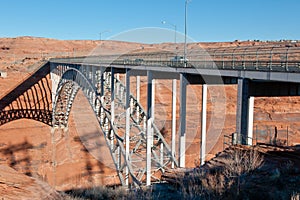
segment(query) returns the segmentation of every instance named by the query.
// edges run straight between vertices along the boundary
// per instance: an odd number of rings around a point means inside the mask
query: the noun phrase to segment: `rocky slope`
[[[38,200],[42,199],[49,200],[56,200],[63,199],[61,195],[53,189],[51,186],[44,182],[35,178],[30,177],[23,174],[7,166],[0,165],[0,195],[2,199],[13,200],[13,199],[34,200]]]

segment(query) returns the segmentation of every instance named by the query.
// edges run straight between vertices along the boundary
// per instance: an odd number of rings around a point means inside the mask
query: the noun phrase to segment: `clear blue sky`
[[[0,6],[0,37],[35,36],[62,39],[99,39],[99,32],[110,30],[110,32],[102,34],[102,39],[106,39],[121,32],[137,28],[150,27],[172,28],[172,26],[164,25],[160,22],[164,20],[176,25],[179,32],[184,32],[184,8],[185,0],[69,0],[2,0]],[[245,40],[252,39],[268,40],[291,39],[300,39],[300,0],[191,0],[188,5],[188,35],[196,41],[232,41],[236,39]]]

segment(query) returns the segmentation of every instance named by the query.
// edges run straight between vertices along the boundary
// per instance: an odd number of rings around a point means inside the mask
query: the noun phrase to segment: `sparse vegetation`
[[[182,190],[181,194],[184,199],[295,199],[299,198],[299,190],[298,186],[300,182],[300,173],[299,166],[296,167],[295,162],[288,159],[286,155],[281,155],[274,159],[274,155],[270,155],[258,151],[253,148],[243,148],[236,146],[231,148],[219,162],[223,162],[221,164],[214,167],[206,168],[200,168],[196,171],[177,180],[178,188]],[[290,152],[291,156],[294,152]],[[269,152],[273,154],[275,152]]]
[[[173,187],[167,184],[158,184],[151,187],[147,187],[143,188],[129,190],[123,187],[110,188],[108,187],[99,187],[88,189],[74,190],[67,192],[63,194],[65,199],[68,200],[83,200],[98,199],[96,200],[105,199],[124,199],[133,200],[140,199],[138,200],[159,199],[179,199],[179,197],[177,193]]]
[[[240,188],[243,177],[247,175],[260,166],[263,162],[263,158],[257,151],[253,150],[245,150],[237,148],[229,154],[227,154],[222,167],[217,167],[207,170],[200,168],[193,173],[178,180],[179,186],[181,190],[182,197],[185,199],[222,199],[227,196],[231,198],[236,198],[239,196],[241,188]]]
[[[117,188],[113,188],[99,187],[86,190],[80,190],[67,192],[66,199],[72,200],[101,199],[194,199],[283,199],[300,200],[300,188],[298,187],[300,183],[300,168],[296,162],[298,158],[296,155],[300,152],[292,151],[273,151],[263,152],[259,151],[254,147],[249,147],[235,146],[227,149],[224,153],[220,153],[216,158],[213,165],[207,167],[209,162],[205,165],[195,169],[191,172],[187,173],[180,173],[176,174],[175,184],[157,184],[152,187],[132,190],[127,190],[121,187]]]

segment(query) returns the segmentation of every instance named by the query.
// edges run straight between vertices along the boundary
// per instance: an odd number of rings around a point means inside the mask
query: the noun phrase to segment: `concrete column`
[[[249,86],[249,80],[247,79],[239,78],[238,81],[238,94],[237,101],[236,128],[236,133],[238,134],[238,138],[237,139],[239,144],[246,144],[247,142],[247,133],[248,121],[247,117],[248,113],[248,106]]]
[[[175,153],[176,151],[176,104],[177,88],[177,84],[176,79],[173,79],[172,82],[172,133],[171,146],[171,150],[172,154],[174,157],[175,159],[176,155]],[[171,167],[174,168],[175,162],[172,162]]]
[[[202,166],[205,162],[206,150],[206,121],[207,103],[207,86],[208,85],[204,84],[202,86],[202,115],[201,120],[202,118],[201,129],[201,164]]]
[[[126,69],[126,81],[125,79],[126,85],[126,89],[125,100],[126,104],[125,108],[126,110],[125,127],[125,154],[126,160],[128,163],[130,162],[129,157],[130,150],[129,148],[130,142],[129,137],[130,139],[130,70],[128,69]],[[127,177],[125,181],[126,185],[130,184],[129,183],[129,171],[127,166],[126,168],[126,174],[125,176]]]
[[[136,79],[136,99],[139,104],[140,102],[140,76],[137,76]],[[139,106],[137,106],[136,111],[137,119],[135,120],[139,121],[140,119],[139,120],[140,112],[139,114],[140,110]]]
[[[179,167],[185,168],[185,150],[186,134],[186,101],[187,85],[187,81],[184,75],[185,74],[180,74],[180,126],[179,145]]]
[[[60,74],[60,72],[58,68],[59,66],[55,65],[57,64],[50,63],[50,76],[52,88],[51,92],[52,94],[51,93],[52,99],[52,108],[54,108],[55,99],[58,87],[59,82],[61,77],[59,74]]]
[[[248,100],[248,124],[247,131],[248,135],[247,144],[249,145],[253,145],[253,120],[254,116],[253,118],[254,112],[254,97],[252,96],[250,96]]]
[[[115,87],[114,89],[115,85],[114,70],[113,66],[111,69],[111,80],[110,84],[111,88],[111,125],[114,126],[115,114]],[[114,145],[114,137],[113,128],[111,128],[111,134],[110,132],[111,140],[111,149],[113,149]]]
[[[151,111],[152,123],[154,123],[155,119],[155,78],[154,80],[152,76],[152,85],[151,83],[152,89],[151,88],[152,92],[151,99],[152,104],[151,107]],[[154,137],[153,134],[154,136],[154,131],[152,131],[152,138]],[[153,139],[152,142],[151,146],[153,146]]]
[[[153,96],[152,92],[153,86],[152,88],[153,81],[153,77],[151,72],[149,70],[147,73],[148,78],[147,91],[147,123],[146,140],[147,144],[146,145],[146,155],[147,153],[146,160],[146,184],[147,186],[151,184],[151,149],[153,145],[153,129],[152,122],[153,124],[152,108],[153,104],[152,100],[153,100],[152,96]]]

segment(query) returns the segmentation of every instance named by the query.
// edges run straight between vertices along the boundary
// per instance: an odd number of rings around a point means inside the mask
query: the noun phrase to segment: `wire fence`
[[[253,137],[250,137],[244,136],[235,132],[228,135],[224,135],[223,140],[223,149],[224,149],[229,146],[238,144],[243,143],[249,145],[257,145],[264,144],[278,146],[292,146],[297,141],[294,141],[294,137],[297,133],[297,131],[294,126],[290,126],[282,127],[284,126],[266,125],[255,125],[253,133]]]

